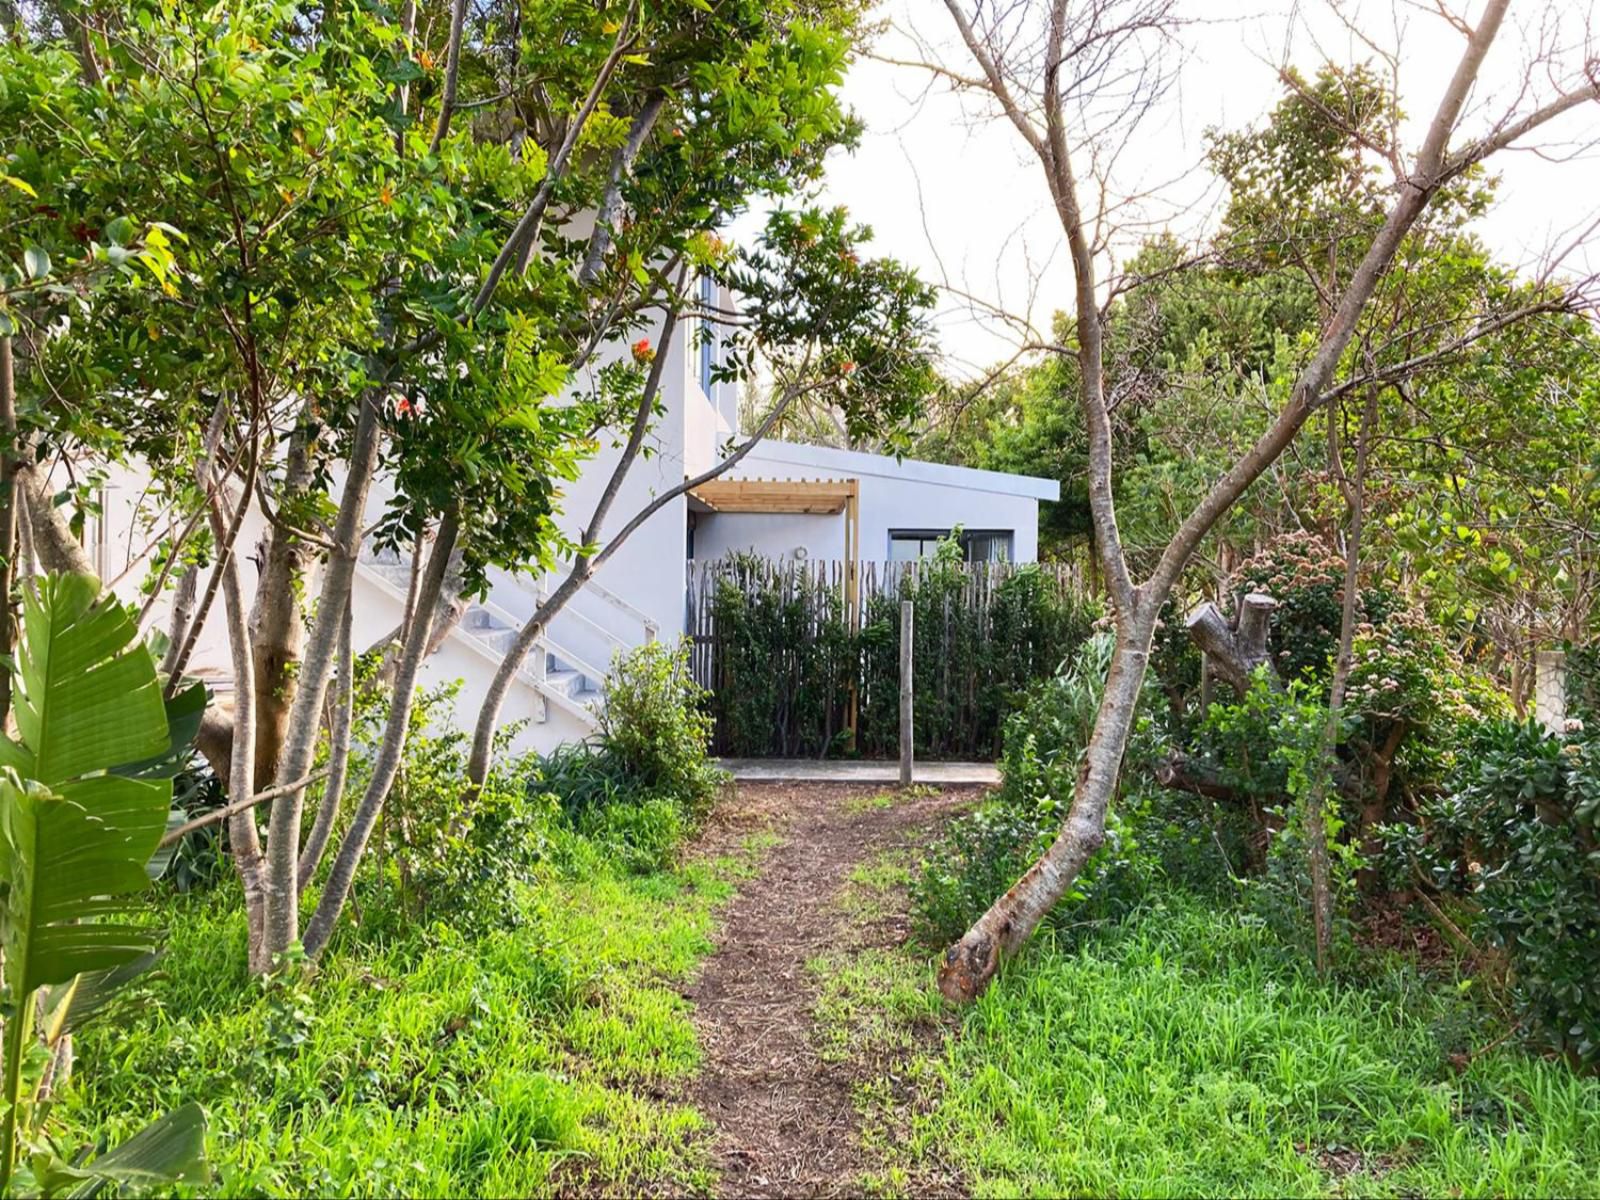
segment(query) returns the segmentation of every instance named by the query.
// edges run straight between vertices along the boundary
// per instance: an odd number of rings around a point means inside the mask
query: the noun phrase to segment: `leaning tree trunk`
[[[1108,673],[1105,690],[1071,806],[1060,833],[1040,859],[946,952],[939,972],[939,986],[946,998],[969,1003],[984,990],[1003,957],[1019,950],[1066,891],[1103,842],[1107,813],[1117,788],[1122,762],[1134,721],[1154,631],[1154,613],[1137,612],[1128,632],[1119,636]]]
[[[460,533],[460,515],[452,509],[441,520],[395,678],[390,710],[365,791],[336,855],[316,909],[308,923],[304,939],[305,951],[314,958],[320,955],[334,932],[354,881],[355,874],[388,797],[400,765],[408,733],[417,674],[428,643],[432,619],[448,564]]]

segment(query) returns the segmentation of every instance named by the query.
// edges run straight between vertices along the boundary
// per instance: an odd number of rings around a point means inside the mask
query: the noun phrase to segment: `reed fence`
[[[1076,567],[1064,564],[965,563],[940,560],[859,563],[856,606],[847,603],[849,564],[838,561],[780,561],[745,555],[694,565],[690,575],[687,621],[695,679],[711,694],[717,752],[739,756],[818,757],[855,753],[869,758],[898,755],[899,604],[908,599],[916,605],[914,659],[917,755],[928,758],[989,758],[998,753],[1001,725],[1027,684],[1052,672],[1086,635],[1097,610]]]

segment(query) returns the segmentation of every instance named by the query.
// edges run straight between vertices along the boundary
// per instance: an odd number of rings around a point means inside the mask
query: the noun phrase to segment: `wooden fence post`
[[[913,783],[914,749],[914,693],[913,689],[914,635],[914,601],[902,600],[901,607],[900,649],[900,698],[899,705],[900,727],[900,785],[905,788]]]

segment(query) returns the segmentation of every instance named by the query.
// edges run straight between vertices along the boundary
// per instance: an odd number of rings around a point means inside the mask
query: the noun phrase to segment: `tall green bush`
[[[568,828],[584,839],[578,850],[587,854],[597,848],[626,870],[645,873],[665,866],[710,806],[726,777],[709,758],[711,719],[705,709],[705,695],[690,676],[687,646],[650,643],[618,657],[614,663],[597,738],[591,742],[569,745],[535,761],[528,787],[547,798],[562,814]]]
[[[1428,886],[1459,897],[1476,912],[1476,920],[1509,966],[1509,984],[1531,1037],[1590,1067],[1600,1065],[1600,830],[1600,742],[1578,730],[1568,737],[1550,735],[1533,722],[1489,721],[1478,727],[1463,747],[1448,792],[1424,803],[1415,822],[1388,829],[1389,846],[1403,867]]]
[[[712,596],[712,615],[716,650],[709,702],[718,749],[739,756],[817,756],[841,748],[846,731],[851,684],[855,681],[856,643],[850,632],[841,588],[825,586],[806,576],[798,578],[794,591],[786,590],[769,563],[752,556],[739,556],[730,561]]]

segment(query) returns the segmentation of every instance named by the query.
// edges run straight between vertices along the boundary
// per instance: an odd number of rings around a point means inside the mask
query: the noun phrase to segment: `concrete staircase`
[[[518,678],[535,692],[540,701],[533,717],[537,724],[548,720],[551,702],[575,716],[589,728],[596,728],[603,703],[607,671],[546,636],[537,641],[518,671]],[[514,644],[522,621],[489,599],[470,604],[449,636],[490,663],[495,670]],[[409,589],[411,565],[392,550],[379,552],[365,546],[357,564],[358,575],[387,593],[403,605]]]

